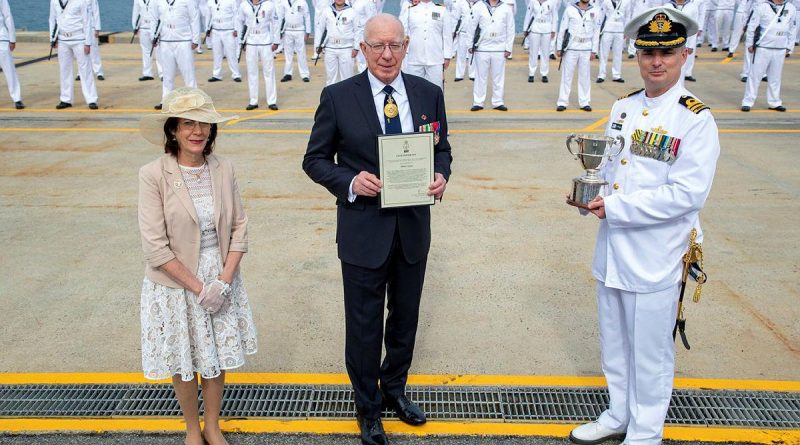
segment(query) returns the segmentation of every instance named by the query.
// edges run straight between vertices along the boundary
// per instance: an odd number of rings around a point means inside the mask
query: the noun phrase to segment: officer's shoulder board
[[[645,89],[643,88],[641,88],[619,97],[617,100],[621,100],[632,96],[641,92]]]
[[[699,100],[691,96],[686,95],[682,95],[679,101],[679,103],[687,108],[694,113],[698,114],[702,111],[710,108]]]

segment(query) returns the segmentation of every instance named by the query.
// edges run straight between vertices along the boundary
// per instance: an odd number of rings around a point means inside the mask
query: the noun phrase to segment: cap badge
[[[671,31],[672,27],[672,23],[669,19],[665,13],[659,13],[654,16],[652,21],[649,22],[649,31],[652,33],[667,33]]]

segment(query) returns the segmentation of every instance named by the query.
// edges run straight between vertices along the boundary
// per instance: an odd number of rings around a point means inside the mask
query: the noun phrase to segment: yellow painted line
[[[180,432],[185,430],[185,423],[179,418],[161,419],[148,418],[112,419],[63,419],[49,418],[41,419],[21,418],[17,419],[0,419],[0,431],[15,433],[30,432],[91,432],[95,433],[132,431],[159,432]],[[399,421],[391,419],[383,422],[388,434],[423,436],[452,435],[565,437],[577,424],[565,424],[508,423],[431,421],[420,427],[409,426]],[[732,441],[765,444],[797,444],[800,439],[800,430],[783,430],[732,428],[677,427],[667,426],[663,438],[672,440],[722,442]],[[323,434],[357,434],[358,428],[355,420],[282,420],[249,418],[251,419],[222,419],[221,428],[226,432],[249,433],[300,433]]]
[[[151,108],[102,108],[98,110],[82,109],[78,106],[65,110],[55,110],[55,108],[28,108],[21,110],[0,107],[0,113],[6,112],[15,114],[38,113],[65,115],[76,113],[84,114],[123,113],[138,113],[155,114],[159,112]],[[611,111],[608,109],[595,109],[590,113],[577,109],[569,109],[562,112],[557,112],[553,109],[512,109],[506,112],[502,112],[494,110],[485,110],[478,112],[472,112],[467,109],[447,110],[447,114],[466,114],[478,117],[488,112],[508,114],[510,115],[517,114],[585,114],[589,116],[593,113],[601,112],[607,114]],[[295,108],[293,109],[281,109],[277,111],[269,110],[273,113],[292,114],[314,114],[317,109],[305,108]],[[217,109],[219,113],[251,114],[263,114],[267,112],[261,109],[248,111],[243,109]],[[741,109],[712,109],[712,114],[725,113],[733,113],[742,114]],[[749,113],[767,113],[778,114],[777,111],[766,109],[754,109]],[[781,114],[800,113],[800,109],[791,109]],[[247,117],[252,120],[255,117]]]
[[[271,110],[270,111],[262,112],[258,114],[252,116],[244,117],[246,118],[235,119],[228,121],[223,128],[227,129],[228,126],[232,126],[245,121],[266,117],[273,116],[273,115],[281,113],[281,111]]]
[[[735,56],[734,54],[734,57],[726,57],[721,61],[718,63],[723,64],[728,64],[733,60]]]
[[[608,121],[609,117],[605,116],[592,124],[581,130],[582,131],[597,131],[601,129]]]
[[[537,376],[515,375],[483,375],[415,374],[409,376],[408,384],[413,385],[488,386],[570,387],[605,387],[605,378],[598,376]],[[123,384],[156,383],[168,382],[169,380],[156,382],[145,379],[141,373],[0,373],[0,384]],[[343,373],[245,373],[231,372],[226,375],[226,381],[230,383],[251,384],[297,384],[334,385],[349,384],[349,377]],[[677,378],[673,381],[675,388],[686,389],[709,389],[800,392],[800,381],[716,379]]]

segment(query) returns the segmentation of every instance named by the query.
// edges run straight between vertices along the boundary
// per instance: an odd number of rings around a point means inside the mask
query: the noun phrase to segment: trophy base
[[[584,178],[581,177],[573,179],[573,189],[571,194],[566,203],[581,208],[588,209],[588,203],[604,192],[608,183],[604,181],[594,182],[587,182]]]

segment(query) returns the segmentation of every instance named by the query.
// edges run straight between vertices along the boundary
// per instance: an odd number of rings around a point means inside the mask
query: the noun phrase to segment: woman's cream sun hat
[[[154,145],[164,146],[165,142],[164,125],[167,119],[171,117],[182,118],[212,124],[217,124],[238,118],[238,116],[223,117],[215,109],[211,97],[199,88],[181,87],[170,92],[165,98],[161,113],[145,116],[140,121],[140,131],[143,137]]]

